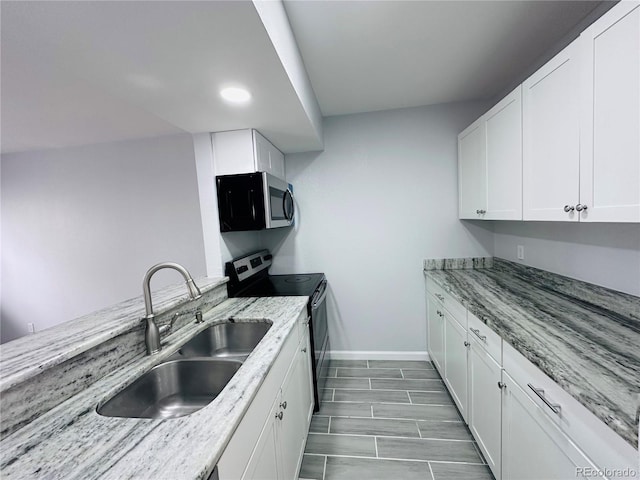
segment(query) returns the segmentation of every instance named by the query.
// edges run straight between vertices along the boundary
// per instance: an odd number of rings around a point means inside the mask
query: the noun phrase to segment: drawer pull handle
[[[560,404],[551,403],[544,394],[544,389],[540,389],[535,387],[530,383],[526,384],[555,414],[560,414],[561,406]]]
[[[487,337],[483,335],[480,335],[480,333],[479,329],[475,329],[471,328],[469,329],[482,341],[486,342],[486,339]]]
[[[436,293],[435,295],[440,301],[444,301],[445,297],[440,294]]]
[[[467,341],[465,341],[464,344],[465,347],[469,347],[471,344]]]
[[[274,416],[278,419],[281,420],[283,419],[283,413],[282,411],[278,413]]]
[[[285,401],[281,403],[280,402],[280,406],[282,409],[286,409],[287,407],[287,402]]]
[[[437,312],[436,312],[438,316],[443,317],[444,315],[441,311],[437,310]]]
[[[500,390],[501,388],[501,390],[506,388],[506,384],[504,382],[500,381],[498,381],[497,384],[499,388]]]
[[[307,352],[307,348],[305,346],[302,350],[303,353],[306,353]]]

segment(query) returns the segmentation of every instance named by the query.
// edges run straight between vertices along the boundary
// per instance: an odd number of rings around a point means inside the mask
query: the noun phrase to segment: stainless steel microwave
[[[293,224],[295,211],[293,194],[289,184],[282,180],[265,172],[217,176],[216,180],[220,226],[220,232],[259,230],[291,226]]]

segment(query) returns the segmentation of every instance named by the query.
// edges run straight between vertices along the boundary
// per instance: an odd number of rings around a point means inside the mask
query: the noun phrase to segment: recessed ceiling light
[[[243,88],[233,87],[228,87],[230,88],[225,88],[220,91],[222,98],[230,102],[235,103],[246,103],[251,99],[251,95],[249,91]]]

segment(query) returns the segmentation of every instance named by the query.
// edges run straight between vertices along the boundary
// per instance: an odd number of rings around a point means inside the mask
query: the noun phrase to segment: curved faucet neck
[[[201,293],[199,289],[196,285],[188,271],[184,267],[179,264],[171,262],[164,262],[152,266],[146,273],[143,280],[143,292],[146,314],[146,318],[153,318],[154,315],[153,310],[150,287],[150,282],[153,275],[159,270],[167,268],[173,269],[179,272],[183,277],[186,283],[189,295],[191,299],[196,299],[200,297]]]

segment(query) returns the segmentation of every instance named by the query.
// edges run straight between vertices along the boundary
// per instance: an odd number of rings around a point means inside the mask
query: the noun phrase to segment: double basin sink
[[[102,416],[136,418],[173,418],[188,415],[204,407],[217,397],[253,350],[271,327],[271,323],[266,321],[247,323],[223,323],[208,328],[183,345],[178,351],[164,362],[154,367],[106,402],[98,407],[97,412]]]

